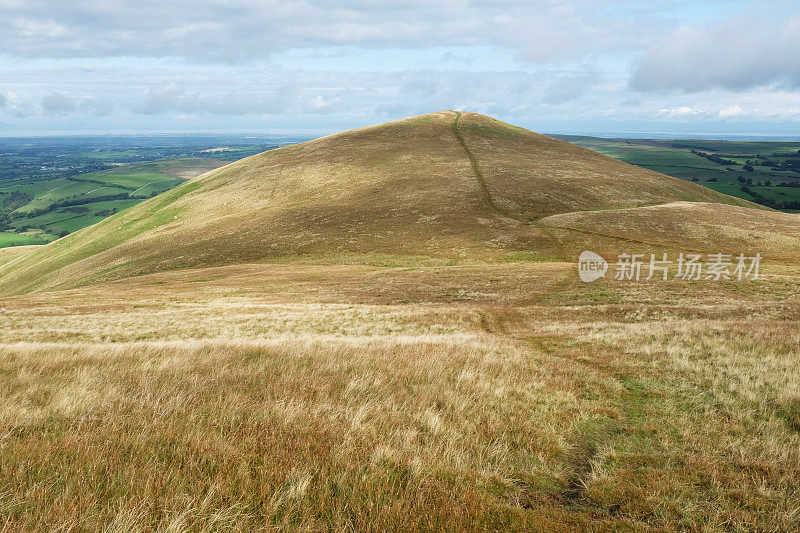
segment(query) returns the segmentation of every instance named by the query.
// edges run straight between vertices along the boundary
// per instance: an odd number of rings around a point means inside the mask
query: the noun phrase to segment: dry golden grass
[[[585,248],[612,253],[632,253],[637,249],[652,252],[660,249],[728,253],[753,255],[757,252],[769,258],[795,262],[800,258],[800,215],[758,210],[738,206],[696,202],[676,202],[661,205],[610,211],[586,211],[560,214],[542,219],[541,223],[563,234],[571,249],[576,253]]]
[[[579,283],[570,263],[516,263],[489,270],[485,265],[394,268],[355,266],[252,265],[162,273],[94,287],[1,299],[8,312],[0,317],[0,514],[7,531],[237,531],[600,530],[793,531],[800,514],[800,341],[797,267],[767,266],[762,281],[748,283]]]
[[[624,164],[617,160],[569,143],[538,134],[474,113],[463,113],[459,128],[470,151],[474,154],[491,196],[497,204],[512,214],[528,219],[569,212],[600,209],[622,209],[680,201],[725,203],[763,210],[763,206],[728,196],[696,184],[642,168]]]
[[[21,246],[0,248],[0,266],[6,265],[13,261],[19,260],[22,257],[27,255],[41,247],[41,245],[29,245],[27,246]]]

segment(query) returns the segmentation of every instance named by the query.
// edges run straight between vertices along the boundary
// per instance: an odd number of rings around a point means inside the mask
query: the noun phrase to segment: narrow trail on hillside
[[[471,167],[483,193],[487,206],[493,211],[501,216],[515,220],[524,224],[533,226],[549,240],[553,243],[557,251],[557,258],[562,259],[566,259],[563,243],[554,235],[550,229],[533,218],[522,215],[515,215],[497,204],[492,197],[490,192],[487,186],[485,178],[480,169],[477,159],[468,146],[459,129],[459,124],[462,113],[455,111],[456,117],[452,125],[452,129],[455,137],[467,156]]]
[[[662,244],[626,237],[585,229],[581,229],[565,226],[557,228],[564,231],[597,237],[601,237],[613,240],[640,245],[648,246],[652,250],[658,249],[664,245]],[[681,248],[682,251],[697,253],[705,253],[705,251],[703,250],[682,245]]]
[[[647,241],[585,229],[566,227],[556,228],[546,225],[540,221],[543,217],[537,218],[514,214],[497,204],[489,191],[485,177],[481,171],[476,157],[467,144],[459,129],[459,124],[461,116],[461,112],[455,111],[456,117],[451,126],[455,137],[467,156],[471,167],[483,193],[486,205],[489,209],[502,216],[536,228],[543,235],[552,242],[557,252],[556,258],[565,261],[570,261],[570,256],[566,252],[562,240],[558,238],[554,232],[558,230],[594,236],[641,245],[653,247],[659,245]],[[684,248],[688,251],[693,252],[699,251],[689,248]]]
[[[488,188],[484,177],[480,169],[476,158],[467,145],[459,130],[459,123],[461,116],[461,112],[456,112],[456,117],[452,125],[452,129],[458,142],[466,154],[470,163],[473,173],[478,181],[484,196],[486,203],[489,208],[502,216],[526,223],[530,220],[527,217],[515,215],[506,210],[500,206],[494,201]]]

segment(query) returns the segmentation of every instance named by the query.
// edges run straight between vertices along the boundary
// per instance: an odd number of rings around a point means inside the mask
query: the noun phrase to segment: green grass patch
[[[43,239],[33,235],[27,234],[21,234],[10,232],[0,232],[0,248],[7,247],[30,245],[39,245],[47,243]]]

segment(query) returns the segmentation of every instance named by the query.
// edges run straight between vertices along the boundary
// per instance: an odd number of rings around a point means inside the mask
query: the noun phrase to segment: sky
[[[628,1],[594,0],[302,0],[0,0],[0,136],[209,132],[297,134],[316,135],[446,109],[480,112],[539,132],[583,134],[769,136],[800,138],[800,0],[650,0]]]

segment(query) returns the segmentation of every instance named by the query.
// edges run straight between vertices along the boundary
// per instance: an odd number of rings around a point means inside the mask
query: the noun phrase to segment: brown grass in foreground
[[[247,266],[158,274],[107,286],[0,300],[9,313],[0,317],[0,523],[4,531],[241,531],[598,530],[793,531],[800,521],[800,333],[795,269],[772,268],[763,281],[749,284],[580,284],[569,277],[568,264],[506,265],[494,272],[479,268],[379,269],[368,267],[283,267]]]

